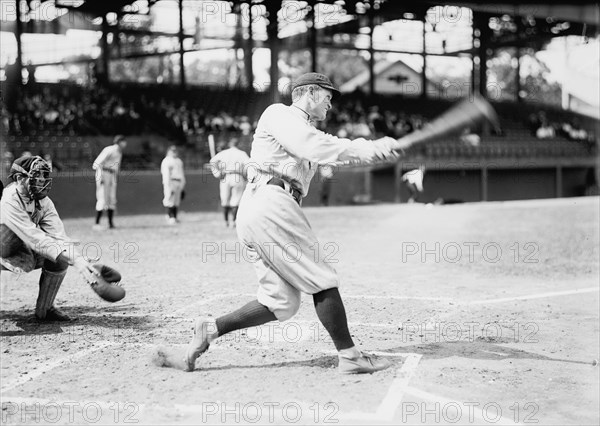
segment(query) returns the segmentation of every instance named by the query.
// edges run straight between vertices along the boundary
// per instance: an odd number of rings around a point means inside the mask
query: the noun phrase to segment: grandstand
[[[376,138],[385,134],[398,137],[421,126],[451,105],[457,99],[448,99],[424,68],[436,58],[470,58],[472,65],[463,98],[476,90],[490,97],[501,118],[501,129],[469,129],[481,139],[480,147],[466,146],[459,135],[411,151],[398,165],[383,164],[341,172],[358,174],[364,183],[359,192],[369,200],[402,201],[405,197],[398,177],[416,164],[423,164],[429,169],[426,201],[455,197],[464,201],[582,195],[597,193],[599,120],[522,94],[525,89],[519,76],[514,82],[517,91],[514,99],[495,99],[487,89],[489,58],[496,49],[511,47],[518,51],[541,48],[555,37],[595,36],[598,28],[593,3],[581,2],[568,7],[554,2],[529,9],[517,6],[504,10],[500,6],[494,9],[477,2],[448,9],[429,2],[400,5],[392,1],[350,2],[304,2],[248,1],[218,2],[226,18],[205,13],[201,2],[134,1],[118,0],[107,2],[19,2],[21,14],[2,13],[3,31],[12,31],[16,41],[15,63],[3,62],[1,141],[2,152],[48,154],[65,170],[85,170],[100,150],[117,134],[126,134],[131,142],[123,165],[124,169],[156,171],[167,145],[175,143],[182,147],[187,170],[201,172],[209,159],[208,135],[213,134],[222,146],[232,136],[240,137],[243,149],[250,150],[252,129],[264,108],[274,101],[290,100],[284,86],[298,73],[327,67],[318,61],[319,52],[349,49],[371,55],[363,74],[370,75],[366,93],[359,88],[336,99],[335,109],[323,128],[339,136]],[[69,30],[98,31],[100,54],[65,56],[54,62],[33,62],[35,50],[26,37],[41,33],[67,34]],[[411,68],[407,78],[429,88],[415,93],[378,93],[377,54],[407,54],[422,59],[424,67],[419,71]],[[217,50],[243,52],[235,79],[214,80],[210,74],[200,74],[199,84],[192,69],[186,69],[184,55]],[[258,85],[250,52],[269,47],[271,58],[305,51],[312,59],[289,73],[270,66],[269,77],[278,79],[279,85]],[[150,60],[168,57],[171,62],[168,81],[158,75],[156,82],[120,80],[114,64]],[[63,80],[53,83],[35,81],[36,70],[75,63],[88,65],[88,76],[75,81]],[[457,170],[462,177],[475,172],[477,184],[469,196],[451,194],[466,183],[456,180],[454,189],[436,184],[447,170]],[[550,180],[552,191],[535,189],[516,194],[510,180],[518,179],[521,172],[537,174],[535,179]],[[554,130],[551,138],[538,139],[529,118],[542,112]],[[402,31],[402,24],[421,29],[422,41],[414,37],[408,42],[389,43]],[[156,15],[179,12],[179,27],[164,31]],[[498,171],[512,176],[499,185],[507,191],[487,190],[489,177]],[[585,137],[575,140],[562,129],[576,122]],[[52,4],[55,18],[40,19],[41,8]],[[337,203],[347,203],[356,198],[340,188]],[[163,39],[175,42],[170,52],[155,45]],[[291,21],[284,16],[295,6],[301,19]],[[267,14],[280,13],[279,21],[266,19]],[[27,79],[14,78],[27,68]],[[387,41],[380,38],[382,28],[389,34]],[[404,77],[394,76],[400,89]],[[445,42],[439,45],[439,34],[445,34]],[[186,14],[197,16],[192,23]],[[575,185],[571,179],[585,179]],[[174,66],[172,56],[180,58]]]

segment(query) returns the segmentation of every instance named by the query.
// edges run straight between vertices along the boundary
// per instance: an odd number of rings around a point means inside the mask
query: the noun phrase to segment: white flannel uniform
[[[246,185],[246,181],[242,174],[244,169],[250,158],[245,152],[236,147],[232,147],[216,154],[210,161],[212,174],[217,178],[221,179],[220,186],[220,198],[222,207],[237,207],[239,204]]]
[[[181,195],[186,183],[184,172],[184,168],[183,161],[178,157],[173,157],[168,155],[161,161],[161,169],[163,188],[164,193],[163,204],[164,207],[179,207],[181,200]]]
[[[48,196],[38,201],[40,209],[36,208],[36,202],[17,191],[17,185],[13,183],[5,188],[0,203],[0,223],[6,226],[17,235],[34,254],[36,259],[36,268],[41,267],[45,259],[55,262],[60,253],[69,249],[69,245],[64,243],[66,236],[63,223],[59,216],[53,203]],[[9,270],[14,271],[13,267],[6,259],[2,258],[2,266]],[[31,272],[27,270],[23,272]]]
[[[402,180],[410,184],[415,185],[419,192],[423,192],[423,181],[424,175],[423,170],[419,169],[409,171],[402,176]]]
[[[95,181],[96,179],[96,196],[97,200],[96,207],[96,211],[100,211],[109,209],[114,210],[117,203],[116,190],[117,192],[117,179],[122,159],[122,153],[118,144],[113,144],[103,149],[94,162],[92,167],[96,172]]]
[[[237,232],[239,238],[256,258],[254,263],[259,283],[257,298],[259,302],[267,307],[281,321],[291,318],[299,309],[301,293],[313,294],[339,286],[337,274],[332,265],[331,249],[330,245],[321,246],[299,204],[288,191],[278,186],[266,184],[273,176],[283,179],[306,196],[310,182],[320,164],[335,164],[373,160],[378,155],[391,155],[392,139],[386,138],[376,141],[342,139],[325,133],[312,126],[305,113],[297,107],[275,104],[267,108],[258,121],[252,145],[251,158],[247,168],[248,184],[241,200],[237,221]]]

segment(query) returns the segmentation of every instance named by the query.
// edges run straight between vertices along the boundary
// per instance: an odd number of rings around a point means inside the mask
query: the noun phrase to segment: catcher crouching
[[[74,247],[65,233],[64,226],[52,201],[48,196],[53,181],[50,177],[51,166],[38,155],[18,158],[12,165],[9,177],[13,182],[4,189],[0,203],[0,261],[1,269],[17,273],[25,273],[41,268],[42,270],[39,282],[39,291],[34,314],[39,321],[69,321],[74,320],[54,306],[54,302],[69,266],[74,266],[96,293],[105,300],[112,302],[122,299],[125,295],[125,291],[120,285],[120,274],[109,266],[89,263]]]

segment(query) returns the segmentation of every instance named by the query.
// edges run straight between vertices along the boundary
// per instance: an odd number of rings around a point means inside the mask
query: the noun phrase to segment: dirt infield
[[[85,254],[117,268],[124,275],[127,297],[113,306],[101,300],[70,270],[58,296],[58,306],[79,318],[74,323],[40,325],[32,320],[39,272],[18,276],[2,272],[1,353],[2,424],[217,424],[221,423],[244,424],[403,424],[599,424],[599,368],[591,363],[599,358],[599,198],[566,199],[442,206],[386,205],[305,209],[324,251],[339,273],[353,337],[363,350],[391,358],[395,368],[367,376],[339,376],[334,348],[317,319],[310,298],[305,296],[299,314],[287,323],[273,323],[221,338],[199,359],[197,371],[190,373],[163,367],[158,352],[181,359],[195,315],[221,315],[252,299],[256,288],[253,268],[233,229],[224,227],[220,213],[184,213],[179,227],[168,227],[160,215],[118,217],[116,231],[91,231],[91,219],[66,220],[68,234],[80,240]],[[298,254],[290,247],[290,262]]]

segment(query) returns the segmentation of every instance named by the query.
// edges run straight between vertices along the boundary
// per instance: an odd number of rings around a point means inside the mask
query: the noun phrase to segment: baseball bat
[[[397,146],[393,150],[402,151],[411,147],[421,145],[434,140],[457,133],[469,127],[473,127],[483,120],[490,122],[492,126],[497,127],[499,122],[498,117],[494,109],[489,102],[479,95],[475,95],[472,100],[466,99],[453,106],[431,122],[426,124],[422,129],[413,132],[397,140]]]
[[[216,153],[216,149],[214,135],[210,134],[209,136],[208,134],[208,141],[210,153],[211,158],[215,157]]]

